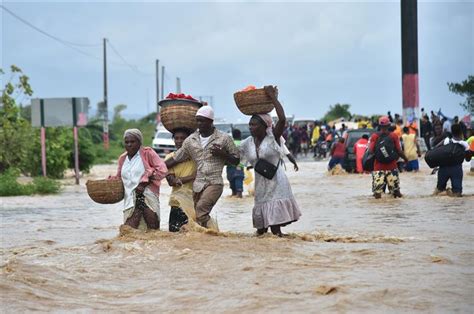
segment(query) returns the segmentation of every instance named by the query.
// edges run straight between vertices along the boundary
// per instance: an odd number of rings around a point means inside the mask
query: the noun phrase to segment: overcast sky
[[[402,112],[400,10],[399,1],[334,2],[278,3],[232,2],[179,3],[151,2],[146,3],[108,2],[13,2],[3,1],[5,7],[47,33],[72,43],[97,45],[92,47],[79,47],[87,56],[38,32],[1,10],[1,59],[3,69],[14,63],[30,77],[35,97],[89,97],[93,109],[103,97],[102,38],[107,38],[124,59],[138,70],[133,70],[108,46],[108,68],[109,110],[120,102],[127,105],[126,115],[144,115],[156,108],[155,59],[166,67],[165,94],[175,91],[175,77],[181,77],[182,92],[196,96],[213,96],[216,114],[231,121],[248,120],[236,109],[232,94],[250,84],[258,87],[269,84],[277,85],[287,114],[302,117],[320,118],[334,103],[349,103],[353,113],[366,114]],[[461,81],[474,74],[474,1],[454,1],[432,2],[418,1],[418,19],[420,105],[428,110],[440,108],[450,116],[464,114],[459,104],[464,99],[449,92],[446,82]]]

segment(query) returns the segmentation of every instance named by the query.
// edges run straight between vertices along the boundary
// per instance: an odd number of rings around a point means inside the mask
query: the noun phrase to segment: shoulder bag
[[[258,157],[258,149],[256,146],[257,162],[254,167],[254,170],[261,175],[267,179],[271,180],[275,175],[277,170],[280,163],[280,159],[276,166],[264,159]]]

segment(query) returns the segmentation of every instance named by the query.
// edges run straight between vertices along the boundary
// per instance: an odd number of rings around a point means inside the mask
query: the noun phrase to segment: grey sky
[[[384,113],[388,110],[401,113],[401,72],[400,5],[398,1],[392,2],[242,3],[123,3],[115,2],[103,3],[83,2],[68,3],[63,2],[34,3],[2,2],[5,6],[34,25],[55,36],[76,43],[99,44],[105,36],[126,60],[137,67],[141,74],[130,70],[109,48],[109,107],[124,102],[128,107],[126,113],[143,115],[155,109],[155,58],[166,67],[165,94],[175,90],[175,76],[181,77],[182,92],[194,95],[213,95],[217,115],[232,121],[247,119],[235,107],[232,93],[249,85],[261,86],[271,84],[277,85],[287,113],[300,117],[320,118],[334,103],[350,103],[352,113],[367,114]],[[419,2],[418,9],[420,104],[428,110],[442,108],[447,115],[464,114],[459,104],[462,98],[449,92],[446,82],[463,80],[474,73],[474,3],[470,1],[458,2]],[[1,10],[2,68],[14,64],[22,68],[30,78],[36,97],[58,97],[81,96],[90,97],[92,108],[102,99],[102,46],[78,48],[99,59],[87,57],[31,29]]]

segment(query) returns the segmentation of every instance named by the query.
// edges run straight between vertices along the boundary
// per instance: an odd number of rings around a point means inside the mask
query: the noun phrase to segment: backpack
[[[464,160],[465,156],[465,148],[460,144],[451,141],[446,145],[442,145],[435,147],[427,152],[426,152],[425,156],[425,160],[429,167],[433,168],[441,166],[452,166],[462,164]]]
[[[395,144],[393,140],[389,136],[389,134],[379,133],[379,136],[375,144],[374,154],[377,161],[381,163],[386,164],[390,163],[393,161],[398,160],[398,154],[395,148]]]

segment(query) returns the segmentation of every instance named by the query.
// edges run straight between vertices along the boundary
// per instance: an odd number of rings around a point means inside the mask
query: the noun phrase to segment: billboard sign
[[[89,104],[89,99],[84,97],[79,97],[75,98],[50,98],[40,99],[38,98],[32,99],[31,106],[31,112],[32,126],[39,127],[43,126],[47,127],[70,126],[84,126],[87,124],[87,120]]]

